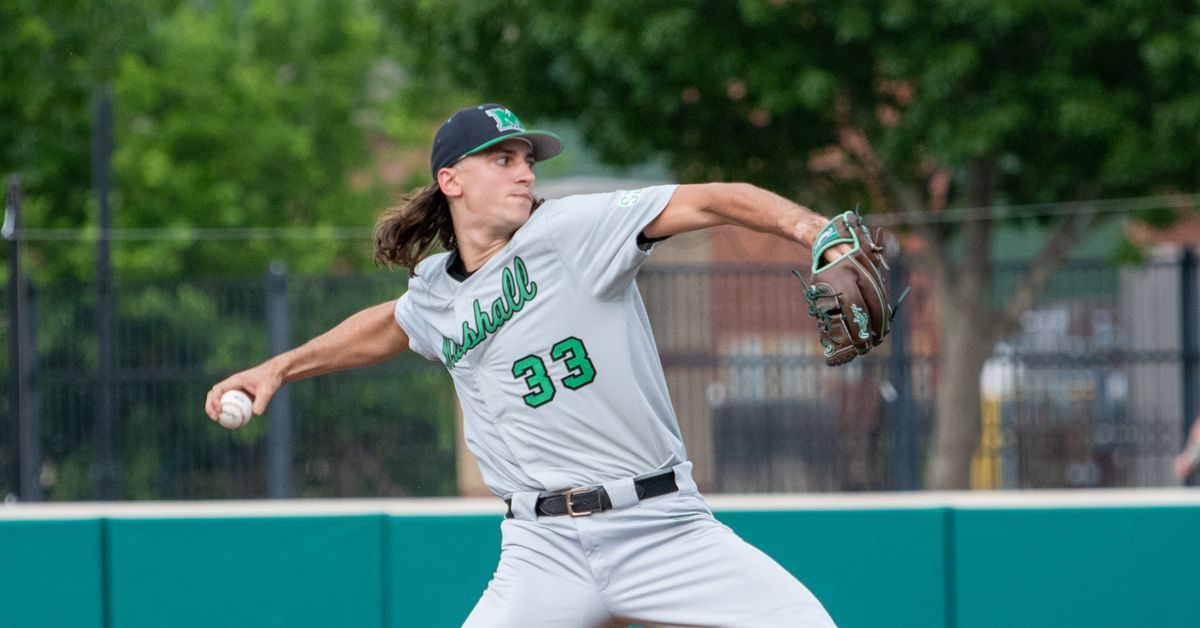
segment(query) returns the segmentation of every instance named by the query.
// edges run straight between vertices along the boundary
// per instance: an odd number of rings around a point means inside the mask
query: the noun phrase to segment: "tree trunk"
[[[939,383],[936,396],[934,431],[928,469],[927,488],[938,490],[966,489],[970,487],[970,467],[971,459],[980,441],[980,425],[981,407],[979,382],[981,370],[992,349],[991,335],[976,323],[989,317],[986,304],[961,302],[957,312],[945,312],[942,317],[942,350]],[[953,309],[948,302],[946,310]]]
[[[936,398],[933,441],[929,459],[927,487],[936,490],[965,489],[970,487],[970,462],[979,442],[981,409],[979,382],[981,370],[1002,330],[992,305],[993,279],[991,253],[992,222],[989,216],[966,220],[962,225],[963,257],[957,265],[945,259],[946,272],[936,273],[935,278],[942,303],[940,318],[941,360]],[[977,208],[990,206],[994,190],[994,160],[981,156],[972,161],[967,171],[966,201]]]

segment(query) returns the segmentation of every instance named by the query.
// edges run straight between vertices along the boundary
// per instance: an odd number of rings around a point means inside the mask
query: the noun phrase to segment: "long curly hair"
[[[375,226],[374,259],[390,267],[401,266],[406,268],[415,276],[415,267],[433,248],[440,247],[449,250],[457,247],[448,201],[437,184],[437,182],[416,190],[402,199],[402,205],[386,209],[379,218]]]

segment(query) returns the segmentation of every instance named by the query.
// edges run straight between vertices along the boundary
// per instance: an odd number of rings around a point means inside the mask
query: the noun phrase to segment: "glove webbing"
[[[798,268],[792,271],[800,280],[805,288],[804,295],[808,303],[810,315],[816,317],[821,323],[825,331],[829,331],[832,324],[832,317],[829,312],[834,311],[840,311],[840,301],[838,298],[844,293],[828,291],[821,292],[816,286],[808,284]],[[818,309],[817,304],[818,298],[832,297],[835,301],[838,307],[833,309]]]

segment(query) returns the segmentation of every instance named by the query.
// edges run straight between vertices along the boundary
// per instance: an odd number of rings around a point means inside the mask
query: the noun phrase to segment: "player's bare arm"
[[[1178,479],[1185,479],[1193,473],[1200,464],[1200,416],[1194,420],[1185,443],[1185,448],[1173,459],[1173,467]]]
[[[764,189],[745,183],[709,183],[678,186],[669,203],[655,220],[644,229],[644,235],[652,240],[710,227],[729,224],[771,234],[800,243],[811,248],[814,238],[830,221],[811,210]]]
[[[220,397],[227,390],[242,389],[254,398],[253,411],[255,415],[263,414],[273,394],[285,383],[336,371],[372,365],[398,355],[409,348],[409,338],[393,317],[395,301],[389,301],[365,309],[353,315],[323,334],[294,349],[274,357],[253,368],[237,373],[216,384],[208,393],[205,404],[205,412],[215,421],[220,412]]]

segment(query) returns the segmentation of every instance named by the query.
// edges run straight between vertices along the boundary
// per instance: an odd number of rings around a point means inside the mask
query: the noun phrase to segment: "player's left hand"
[[[907,293],[907,289],[893,306],[885,273],[889,268],[883,255],[883,250],[863,224],[860,216],[854,212],[846,212],[830,221],[814,240],[812,251],[812,274],[809,283],[800,271],[794,271],[805,285],[804,295],[809,305],[809,314],[816,318],[820,340],[827,364],[833,366],[843,364],[879,345],[890,330],[896,309]]]

